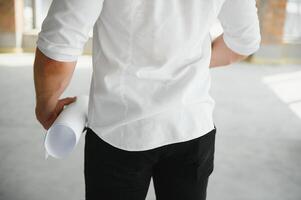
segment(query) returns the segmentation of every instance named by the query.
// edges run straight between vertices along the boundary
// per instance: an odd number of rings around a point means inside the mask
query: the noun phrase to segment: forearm
[[[234,52],[226,46],[226,45],[223,39],[223,34],[222,34],[213,41],[212,46],[212,51],[211,55],[210,68],[215,67],[230,65],[231,64],[242,60],[248,57],[244,55],[240,55]]]
[[[76,62],[61,62],[53,60],[47,57],[37,48],[36,53],[34,64],[34,81],[36,96],[36,102],[37,106],[47,106],[50,108],[54,108],[60,96],[68,85],[70,81],[75,68]]]

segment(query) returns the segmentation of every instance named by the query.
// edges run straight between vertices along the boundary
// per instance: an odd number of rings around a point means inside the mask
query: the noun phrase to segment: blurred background
[[[262,35],[262,44],[260,50],[243,62],[229,66],[211,69],[212,79],[212,87],[211,94],[216,101],[214,117],[217,130],[215,164],[215,169],[209,182],[208,191],[208,200],[301,200],[301,194],[301,43],[301,0],[258,0],[257,3]],[[35,98],[32,69],[37,36],[50,4],[52,0],[0,0],[0,117],[0,200],[49,200],[84,199],[84,185],[83,166],[84,135],[80,140],[79,144],[69,157],[63,160],[57,160],[50,157],[46,160],[43,145],[45,132],[34,116]],[[84,55],[80,57],[72,80],[63,96],[70,96],[84,94],[88,94],[92,71],[91,56],[91,38],[85,46]],[[210,33],[215,36],[221,33],[222,29],[217,21]],[[147,200],[155,200],[155,194],[151,183],[148,194]]]

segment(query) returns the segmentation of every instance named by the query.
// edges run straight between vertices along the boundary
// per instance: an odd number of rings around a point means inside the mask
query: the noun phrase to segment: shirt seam
[[[126,119],[128,111],[128,103],[125,98],[125,91],[124,78],[126,71],[131,64],[132,62],[132,57],[133,51],[132,47],[133,39],[133,24],[134,14],[133,3],[131,3],[131,14],[129,28],[130,26],[129,37],[129,48],[128,46],[129,51],[127,52],[129,52],[127,64],[122,70],[120,78],[121,90],[121,96],[123,103],[125,107],[124,116],[124,120]]]

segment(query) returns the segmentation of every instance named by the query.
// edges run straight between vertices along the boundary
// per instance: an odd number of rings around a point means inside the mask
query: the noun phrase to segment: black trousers
[[[115,147],[102,140],[92,129],[88,128],[85,137],[84,164],[85,190],[86,200],[145,200],[151,179],[153,178],[154,187],[157,200],[205,200],[207,187],[208,179],[213,170],[214,164],[214,158],[216,126],[215,129],[204,135],[195,139],[183,142],[175,143],[144,151],[127,151]]]

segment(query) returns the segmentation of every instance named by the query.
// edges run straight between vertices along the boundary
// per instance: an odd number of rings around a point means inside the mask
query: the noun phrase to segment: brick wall
[[[262,40],[262,44],[281,44],[283,40],[284,27],[286,10],[286,4],[287,0],[257,0],[258,12],[260,21],[261,29]]]
[[[23,0],[0,0],[0,52],[15,51],[21,51],[23,24]]]
[[[0,3],[0,11],[1,15],[0,20],[0,32],[14,32],[15,30],[15,16],[14,18],[15,12],[15,5],[14,1],[10,0],[1,0]]]

